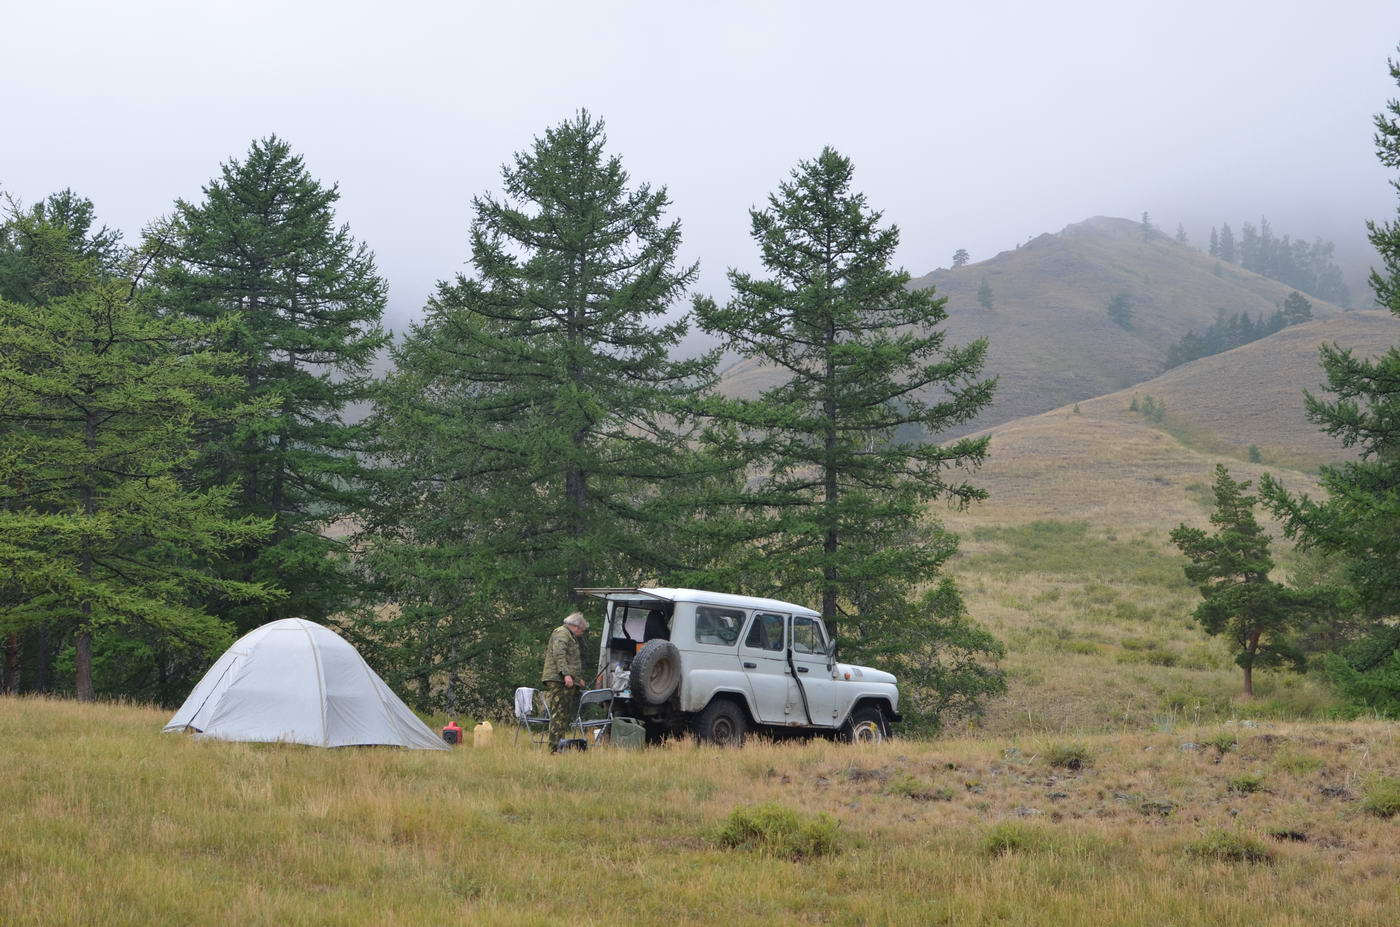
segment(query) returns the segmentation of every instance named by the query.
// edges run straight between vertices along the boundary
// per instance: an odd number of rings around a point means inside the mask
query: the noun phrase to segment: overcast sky
[[[1373,154],[1371,117],[1398,92],[1384,65],[1400,40],[1400,2],[1378,0],[1142,3],[1138,2],[549,2],[66,2],[6,3],[0,64],[5,142],[0,147],[0,189],[30,201],[67,186],[94,200],[103,220],[134,238],[178,197],[194,199],[223,159],[244,154],[251,139],[277,132],[305,156],[313,175],[341,185],[340,215],[375,252],[391,288],[391,325],[401,330],[438,280],[465,267],[471,196],[499,188],[499,166],[546,127],[584,106],[607,120],[610,143],[634,178],[668,186],[683,226],[686,258],[702,261],[701,289],[723,295],[725,267],[756,265],[746,215],[795,164],[829,143],[855,160],[857,186],[903,230],[900,261],[916,275],[948,263],[955,248],[969,248],[974,261],[1095,214],[1137,217],[1145,210],[1169,233],[1181,222],[1198,243],[1215,223],[1268,215],[1277,233],[1322,234],[1359,251],[1365,218],[1394,218],[1397,200]]]

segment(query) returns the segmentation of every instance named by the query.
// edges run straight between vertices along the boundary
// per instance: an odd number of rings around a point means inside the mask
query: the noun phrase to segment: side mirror
[[[836,660],[837,643],[834,637],[828,644],[826,650],[826,655],[829,667],[834,667]]]

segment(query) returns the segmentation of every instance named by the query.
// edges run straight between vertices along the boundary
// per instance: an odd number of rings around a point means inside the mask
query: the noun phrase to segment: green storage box
[[[629,748],[636,748],[643,747],[646,742],[646,731],[644,725],[637,721],[627,718],[614,718],[610,726],[610,741],[615,746]]]

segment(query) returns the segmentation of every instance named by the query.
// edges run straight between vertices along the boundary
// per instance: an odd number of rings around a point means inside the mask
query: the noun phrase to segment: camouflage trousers
[[[548,734],[548,741],[551,746],[557,745],[560,740],[571,736],[570,729],[577,715],[580,692],[578,687],[566,688],[561,681],[551,681],[540,684],[550,715]]]

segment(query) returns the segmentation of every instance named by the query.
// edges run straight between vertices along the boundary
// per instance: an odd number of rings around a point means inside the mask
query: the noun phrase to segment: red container
[[[445,742],[456,745],[462,742],[462,728],[455,721],[451,721],[441,729],[441,735]]]

